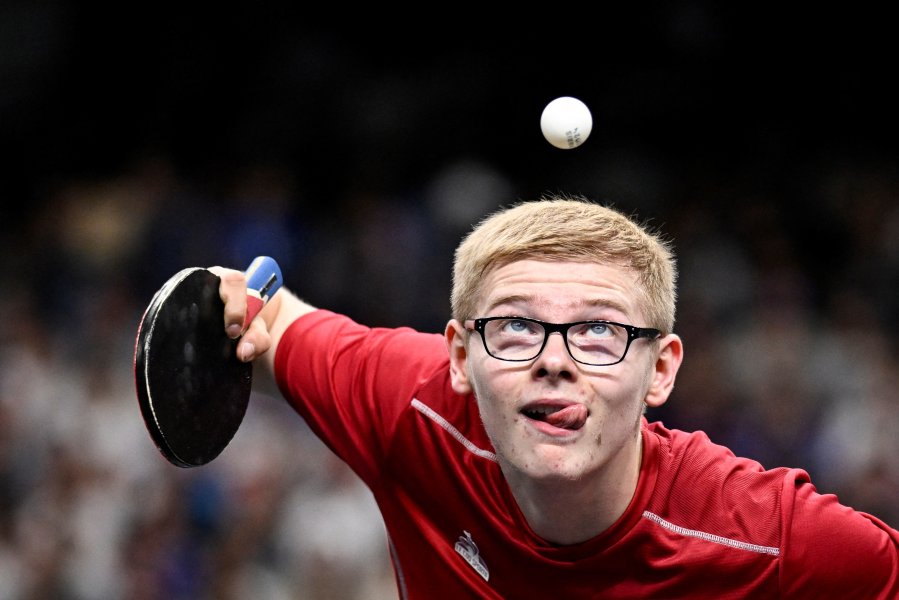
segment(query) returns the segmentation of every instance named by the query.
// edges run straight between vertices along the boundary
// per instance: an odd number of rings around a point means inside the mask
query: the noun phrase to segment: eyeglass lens
[[[574,359],[588,364],[603,365],[620,361],[627,349],[629,336],[625,328],[614,324],[606,323],[580,323],[569,327],[566,333],[567,348]],[[542,351],[547,334],[543,325],[537,322],[524,319],[509,318],[488,321],[485,325],[484,336],[488,351],[496,358],[507,360],[532,360]]]

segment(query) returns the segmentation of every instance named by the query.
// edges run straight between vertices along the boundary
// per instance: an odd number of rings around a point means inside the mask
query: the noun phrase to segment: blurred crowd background
[[[344,312],[366,324],[442,330],[447,319],[452,250],[476,220],[500,206],[554,192],[584,195],[634,213],[672,239],[680,260],[679,331],[687,356],[670,402],[648,415],[675,428],[697,430],[768,467],[802,466],[821,490],[899,526],[899,155],[894,84],[897,51],[885,16],[842,7],[839,13],[724,9],[710,2],[675,2],[655,11],[597,8],[599,19],[548,11],[521,27],[466,17],[388,25],[400,16],[380,13],[317,22],[287,4],[229,9],[98,8],[66,2],[0,4],[0,139],[3,147],[0,239],[0,600],[17,599],[396,598],[383,525],[368,492],[278,398],[256,395],[232,444],[208,466],[182,470],[165,462],[144,428],[134,392],[132,358],[137,322],[156,288],[185,266],[245,266],[259,253],[278,258],[290,287],[316,305]],[[594,112],[593,134],[581,148],[557,151],[541,137],[538,118],[546,103],[562,94],[580,97]]]

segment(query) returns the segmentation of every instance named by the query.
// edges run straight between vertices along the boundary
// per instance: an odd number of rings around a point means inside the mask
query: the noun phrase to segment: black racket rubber
[[[224,304],[218,293],[220,278],[205,268],[188,268],[177,273],[157,291],[140,321],[135,345],[134,362],[135,382],[140,408],[146,427],[159,450],[170,463],[185,468],[204,465],[218,456],[232,440],[245,415],[250,398],[252,379],[252,364],[239,361],[235,352],[237,341],[228,338],[224,330]]]

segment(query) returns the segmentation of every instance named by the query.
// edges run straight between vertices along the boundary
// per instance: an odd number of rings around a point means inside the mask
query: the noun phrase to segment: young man
[[[899,598],[899,533],[876,518],[840,505],[835,496],[819,494],[802,469],[767,469],[710,442],[705,434],[671,430],[645,419],[644,410],[667,401],[684,354],[682,341],[674,332],[676,266],[667,242],[621,213],[580,198],[553,197],[520,204],[494,214],[477,226],[456,250],[451,317],[443,335],[361,326],[345,316],[315,308],[283,289],[244,333],[236,351],[242,360],[264,359],[284,396],[313,429],[371,488],[385,520],[401,598]],[[215,267],[221,277],[226,329],[237,338],[247,305],[243,273]]]

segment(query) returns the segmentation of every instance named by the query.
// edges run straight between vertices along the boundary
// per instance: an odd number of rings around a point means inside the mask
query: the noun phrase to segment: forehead
[[[619,264],[574,261],[570,260],[552,261],[527,259],[512,262],[490,271],[483,280],[478,305],[480,316],[500,308],[526,310],[537,318],[571,320],[593,318],[617,318],[641,321],[645,313],[642,309],[644,294],[635,272],[631,269]]]

